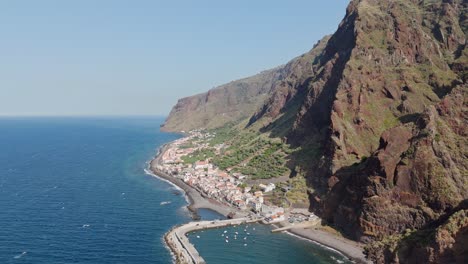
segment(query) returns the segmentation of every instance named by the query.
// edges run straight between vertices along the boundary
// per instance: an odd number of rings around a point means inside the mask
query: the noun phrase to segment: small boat
[[[228,243],[229,242],[226,238],[225,242]]]
[[[226,229],[224,232],[225,233],[227,233]]]
[[[255,228],[252,229],[255,230]]]
[[[89,224],[85,224],[81,226],[84,228],[86,228],[90,226]]]
[[[244,237],[244,240],[248,239],[246,238],[248,237]]]
[[[196,237],[199,238],[201,237],[197,235]]]
[[[237,235],[238,233],[236,230],[235,234]]]
[[[169,201],[164,201],[160,203],[160,205],[164,205],[172,203]]]
[[[247,235],[250,235],[250,233],[247,233]]]
[[[220,235],[223,236],[224,236],[224,232],[223,234]]]
[[[247,246],[247,244],[244,244],[244,246]]]

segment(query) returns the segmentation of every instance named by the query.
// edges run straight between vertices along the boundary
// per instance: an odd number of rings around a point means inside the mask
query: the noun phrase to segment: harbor
[[[187,234],[201,230],[223,227],[245,223],[256,222],[277,228],[269,231],[273,233],[287,233],[317,243],[337,252],[348,259],[360,263],[367,263],[360,244],[338,236],[322,229],[320,218],[306,208],[285,208],[266,203],[263,195],[275,189],[275,184],[259,184],[260,190],[254,191],[249,186],[240,188],[245,179],[240,175],[220,170],[208,161],[202,162],[187,163],[183,160],[188,154],[203,148],[203,144],[196,145],[192,141],[190,148],[185,147],[188,141],[196,137],[206,138],[211,136],[192,131],[189,135],[163,146],[150,164],[149,168],[153,176],[164,179],[184,191],[189,204],[187,208],[191,211],[193,220],[199,220],[198,209],[210,209],[230,219],[227,220],[192,222],[187,224],[175,227],[163,237],[172,254],[176,263],[205,263],[205,260],[189,240]],[[230,242],[226,238],[225,243]]]
[[[243,224],[254,223],[259,221],[262,219],[242,218],[238,218],[236,219],[192,222],[179,226],[175,227],[165,235],[165,240],[167,244],[173,253],[175,258],[176,263],[180,263],[201,264],[206,263],[204,259],[200,255],[193,245],[186,236],[188,233],[200,230],[217,228],[229,226],[234,226]]]

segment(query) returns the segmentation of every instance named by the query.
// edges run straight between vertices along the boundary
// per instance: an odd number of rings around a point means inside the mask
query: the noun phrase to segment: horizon
[[[349,0],[312,2],[299,0],[287,3],[276,1],[221,3],[213,1],[206,1],[199,3],[164,3],[145,0],[130,4],[123,1],[101,1],[97,3],[89,0],[72,3],[50,0],[38,2],[18,1],[0,4],[0,32],[5,40],[0,43],[0,54],[4,61],[1,68],[0,85],[2,92],[0,99],[0,117],[101,116],[167,116],[178,99],[205,92],[220,85],[251,76],[286,63],[290,60],[310,50],[315,43],[325,35],[334,33],[343,17]]]
[[[146,114],[120,114],[116,115],[108,114],[91,114],[87,115],[83,114],[84,115],[76,114],[77,115],[72,114],[68,114],[60,115],[61,114],[53,115],[54,114],[46,115],[23,114],[13,115],[6,115],[0,114],[0,118],[13,118],[17,117],[32,118],[45,118],[49,117],[53,118],[55,117],[59,118],[61,117],[74,118],[78,118],[99,117],[149,117],[166,118],[169,116],[168,115]]]

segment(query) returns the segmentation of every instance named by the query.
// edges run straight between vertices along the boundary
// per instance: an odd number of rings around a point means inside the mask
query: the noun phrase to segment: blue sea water
[[[190,221],[184,196],[173,186],[145,173],[145,168],[158,147],[179,137],[178,135],[158,132],[163,118],[0,118],[0,263],[91,263],[95,264],[118,263],[171,263],[171,257],[162,240],[163,235],[174,225]],[[262,226],[258,226],[258,247],[245,247],[240,251],[227,248],[217,240],[219,230],[206,230],[199,239],[190,237],[208,263],[248,263],[254,254],[262,260],[254,263],[284,263],[285,258],[279,258],[278,252],[288,252],[300,257],[288,258],[286,263],[329,263],[337,255],[308,242],[302,241],[283,234],[271,234]],[[220,215],[204,209],[201,214],[204,219],[217,219]],[[244,258],[238,255],[245,251]],[[219,258],[220,250],[224,250]]]
[[[337,252],[328,250],[320,245],[283,233],[271,233],[273,227],[260,224],[251,224],[247,225],[233,226],[194,232],[188,234],[189,239],[195,246],[201,255],[207,263],[221,263],[225,264],[246,263],[252,264],[275,263],[318,263],[322,264],[327,263],[350,263],[347,258]]]

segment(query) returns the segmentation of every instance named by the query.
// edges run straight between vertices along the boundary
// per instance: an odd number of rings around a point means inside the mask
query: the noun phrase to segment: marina
[[[228,226],[233,226],[250,223],[254,223],[260,221],[260,219],[242,218],[236,219],[220,220],[208,221],[192,222],[174,228],[165,235],[166,242],[173,252],[175,256],[177,263],[186,263],[201,264],[206,262],[200,255],[193,245],[186,236],[188,233],[200,230],[218,228]],[[225,242],[229,244],[228,236],[226,236]],[[227,233],[226,230],[223,234]],[[198,235],[197,238],[201,238]]]
[[[303,239],[299,239],[286,233],[272,233],[273,226],[259,223],[254,223],[235,226],[228,226],[205,230],[200,230],[187,233],[187,237],[207,263],[219,263],[228,264],[247,263],[251,264],[274,263],[315,263],[319,264],[346,263],[351,263],[346,256],[322,246]],[[227,244],[223,235],[224,231],[229,238]],[[239,233],[235,240],[235,232]]]
[[[230,219],[237,218],[235,223],[231,220],[204,222],[192,222],[185,225],[175,227],[166,234],[164,238],[175,259],[176,263],[206,263],[204,259],[187,237],[188,233],[204,229],[210,229],[238,224],[248,220],[268,225],[280,226],[273,232],[280,233],[286,232],[313,242],[318,243],[326,248],[337,250],[344,259],[353,260],[359,263],[367,263],[360,244],[317,229],[321,223],[321,219],[307,209],[303,208],[294,208],[285,212],[284,208],[263,203],[263,191],[258,191],[253,194],[239,192],[240,187],[235,187],[239,182],[231,186],[230,181],[236,178],[229,176],[227,180],[223,177],[215,177],[210,179],[221,184],[219,191],[220,196],[212,196],[200,188],[212,185],[211,181],[203,182],[206,176],[203,171],[209,171],[209,168],[201,167],[197,169],[197,163],[193,163],[193,168],[200,174],[196,177],[203,180],[196,184],[191,183],[180,169],[185,168],[191,172],[191,165],[183,165],[179,163],[181,158],[189,150],[183,149],[181,153],[179,146],[195,135],[206,137],[208,136],[195,131],[190,136],[179,139],[165,145],[158,151],[158,155],[151,161],[150,168],[154,176],[164,179],[176,185],[184,191],[189,202],[188,208],[192,213],[192,219],[199,220],[198,210],[205,208],[215,211]],[[237,239],[237,234],[232,234],[231,238],[225,233],[221,244],[230,244]],[[250,206],[241,208],[236,201],[235,195],[240,195],[246,199],[244,203]],[[200,240],[202,236],[193,238]],[[245,229],[246,235],[251,234]],[[211,166],[207,163],[202,166]],[[273,233],[271,228],[268,233]],[[247,243],[242,247],[248,247]]]

